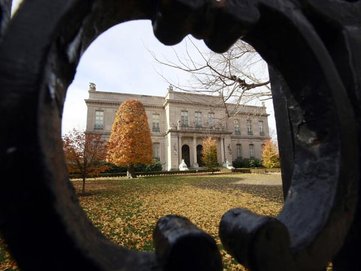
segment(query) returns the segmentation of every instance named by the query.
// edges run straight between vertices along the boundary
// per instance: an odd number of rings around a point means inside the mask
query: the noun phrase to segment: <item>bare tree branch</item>
[[[185,54],[181,55],[176,51],[174,51],[176,61],[162,60],[153,53],[151,53],[153,57],[159,64],[176,69],[189,74],[192,79],[190,83],[184,85],[169,81],[168,79],[161,75],[170,85],[179,90],[188,92],[207,93],[216,94],[222,98],[225,108],[228,102],[242,104],[253,103],[255,100],[261,102],[272,98],[270,87],[270,83],[265,63],[252,46],[240,40],[236,43],[225,53],[221,54],[217,54],[211,51],[207,52],[201,51],[194,42],[189,37],[186,41],[186,47]],[[260,67],[264,69],[262,72],[259,71]],[[227,107],[226,109],[227,114],[229,114]]]

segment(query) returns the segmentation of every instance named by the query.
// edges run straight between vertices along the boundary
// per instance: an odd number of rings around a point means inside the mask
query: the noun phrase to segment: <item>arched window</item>
[[[196,149],[197,155],[197,162],[200,167],[202,167],[204,165],[202,157],[203,151],[203,146],[201,145],[197,145]]]
[[[185,144],[185,145],[182,146],[182,159],[184,159],[184,162],[188,165],[186,166],[190,167],[190,150],[189,146]]]

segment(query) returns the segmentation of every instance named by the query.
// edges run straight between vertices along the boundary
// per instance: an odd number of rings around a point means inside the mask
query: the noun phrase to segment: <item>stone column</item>
[[[178,134],[178,165],[181,163],[182,159],[182,142],[181,135]]]
[[[166,137],[166,150],[167,148],[166,155],[166,167],[168,171],[171,170],[171,166],[172,150],[172,145],[171,136],[170,134],[172,133],[169,133]]]
[[[224,141],[223,137],[220,137],[221,151],[221,163],[222,165],[225,161],[224,152]]]
[[[199,166],[197,159],[197,147],[196,136],[193,136],[193,166],[194,168],[198,168]]]

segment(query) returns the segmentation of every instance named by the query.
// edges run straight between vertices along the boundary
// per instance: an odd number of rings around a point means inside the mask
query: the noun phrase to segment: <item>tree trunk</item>
[[[83,174],[82,183],[82,194],[86,193],[85,192],[85,181],[86,179],[84,175]]]
[[[136,178],[136,175],[134,165],[130,165],[128,166],[127,177],[130,178]]]

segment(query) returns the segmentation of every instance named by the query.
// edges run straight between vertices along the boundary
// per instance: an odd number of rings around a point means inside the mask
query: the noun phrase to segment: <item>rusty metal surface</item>
[[[2,173],[0,196],[0,229],[20,267],[25,270],[195,270],[220,270],[220,262],[211,263],[218,255],[209,236],[193,226],[190,221],[176,217],[165,218],[158,223],[155,231],[156,253],[142,253],[115,246],[98,232],[87,218],[69,184],[63,155],[60,129],[63,106],[67,88],[73,79],[80,56],[97,36],[115,24],[136,19],[152,19],[155,36],[165,44],[176,44],[188,33],[202,39],[215,52],[224,52],[240,37],[254,46],[280,77],[273,82],[277,87],[279,80],[284,80],[282,91],[275,90],[278,98],[274,101],[286,115],[276,114],[278,132],[286,138],[293,162],[283,168],[288,192],[283,209],[277,218],[262,217],[243,209],[232,209],[224,215],[220,224],[220,236],[224,246],[238,261],[253,270],[320,270],[334,258],[335,270],[360,270],[355,254],[351,253],[360,243],[360,206],[357,202],[359,193],[360,164],[359,160],[361,79],[361,1],[320,0],[288,1],[272,0],[208,1],[164,0],[160,1],[70,0],[32,0],[25,3],[11,22],[0,44],[0,111],[3,127],[0,132],[0,162]],[[189,257],[189,246],[201,239],[200,249],[192,253],[193,258],[203,262],[209,258],[209,263],[194,262],[194,266],[172,265],[171,254],[176,260]],[[182,240],[187,240],[186,246],[182,247]]]

